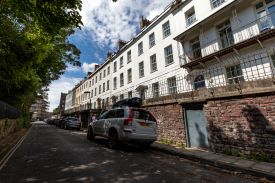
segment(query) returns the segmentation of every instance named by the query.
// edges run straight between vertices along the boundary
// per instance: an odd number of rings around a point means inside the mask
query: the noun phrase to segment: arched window
[[[194,83],[194,89],[197,90],[197,89],[205,87],[205,83],[204,76],[203,75],[199,75],[195,78]]]

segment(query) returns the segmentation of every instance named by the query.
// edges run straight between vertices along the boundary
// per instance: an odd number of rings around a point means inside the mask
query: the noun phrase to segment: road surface
[[[111,150],[107,148],[107,143],[105,139],[99,138],[92,142],[86,140],[85,132],[68,131],[48,125],[42,123],[34,124],[26,138],[20,146],[11,157],[7,163],[0,172],[0,183],[31,182],[47,183],[60,182],[66,182],[70,183],[77,182],[96,182],[101,183],[105,182],[118,183],[134,182],[139,183],[159,183],[204,182],[221,182],[223,183],[230,182],[234,183],[239,182],[251,182],[251,181],[209,166],[205,166],[185,159],[151,150],[142,150],[137,147],[127,145],[123,146],[117,150]]]

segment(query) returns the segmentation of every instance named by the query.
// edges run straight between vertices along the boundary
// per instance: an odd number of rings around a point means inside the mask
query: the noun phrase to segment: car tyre
[[[119,142],[118,139],[118,135],[116,131],[117,130],[112,129],[111,131],[110,129],[108,140],[108,146],[110,149],[114,149],[118,147]]]
[[[89,127],[87,133],[87,139],[91,141],[94,139],[94,135],[92,127]]]
[[[148,150],[153,142],[146,142],[148,143],[144,143],[141,145],[142,149],[146,150],[147,148]]]

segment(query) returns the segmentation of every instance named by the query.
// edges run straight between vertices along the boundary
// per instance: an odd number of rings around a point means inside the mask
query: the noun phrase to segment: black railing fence
[[[230,55],[225,58],[217,58],[216,63],[208,66],[207,65],[201,66],[201,69],[195,69],[189,72],[184,76],[177,76],[149,84],[145,94],[145,98],[154,98],[160,96],[164,96],[188,92],[196,90],[200,88],[209,88],[225,86],[235,84],[239,85],[241,83],[250,81],[254,81],[263,79],[274,78],[275,74],[275,47],[274,50],[261,49],[248,54],[242,55],[238,55],[234,53]]]
[[[0,119],[6,118],[13,119],[18,118],[21,114],[21,112],[19,110],[12,106],[2,101],[0,101]]]

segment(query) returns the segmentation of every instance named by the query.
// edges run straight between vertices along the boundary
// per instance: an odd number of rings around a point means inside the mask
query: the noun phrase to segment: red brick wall
[[[251,152],[259,152],[271,154],[275,154],[275,95],[270,96],[262,96],[232,99],[227,99],[211,101],[208,101],[204,108],[212,150],[219,152],[223,152],[227,148],[236,148],[248,155]]]
[[[175,143],[185,143],[185,134],[183,116],[182,106],[177,104],[168,104],[164,105],[158,105],[150,107],[146,107],[146,109],[150,111],[155,117],[157,120],[157,122],[158,140],[164,139],[168,139],[173,141]]]

